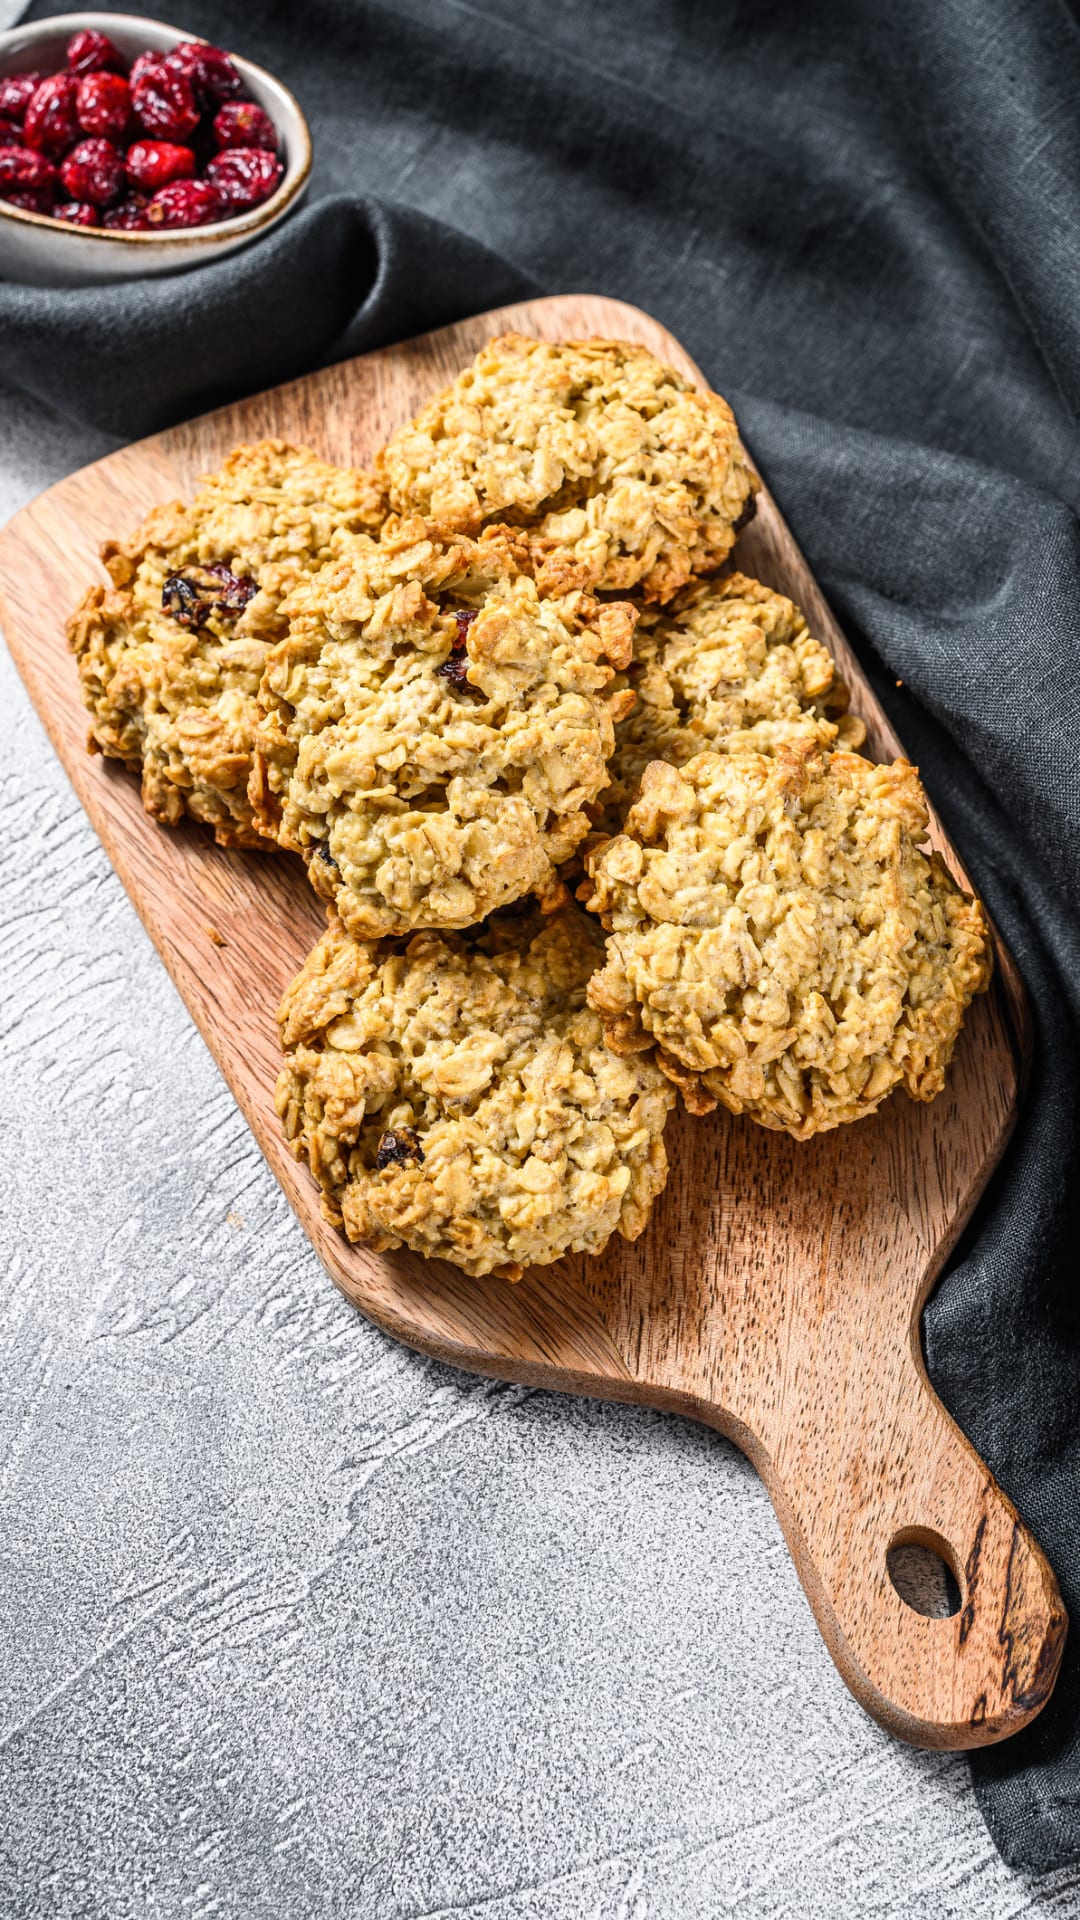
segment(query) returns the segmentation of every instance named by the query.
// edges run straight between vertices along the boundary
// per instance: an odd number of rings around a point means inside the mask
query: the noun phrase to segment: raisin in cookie
[[[495,1271],[516,1280],[525,1266],[552,1262],[569,1251],[599,1252],[615,1231],[632,1240],[641,1232],[668,1173],[662,1132],[676,1092],[647,1055],[619,1058],[605,1046],[600,1018],[586,1003],[586,983],[602,955],[598,929],[573,907],[544,920],[535,911],[502,917],[468,936],[422,932],[405,943],[357,941],[335,919],[285,994],[278,1016],[286,1060],[275,1098],[287,1138],[322,1187],[324,1213],[353,1240],[381,1250],[407,1245],[425,1256],[446,1258],[474,1275]]]
[[[992,954],[980,904],[958,888],[938,855],[922,850],[929,816],[916,770],[904,761],[884,766],[805,742],[778,748],[774,755],[701,753],[680,769],[652,762],[623,833],[589,855],[592,906],[610,929],[607,963],[590,984],[589,1000],[605,1020],[609,1044],[619,1050],[656,1045],[658,1062],[682,1088],[692,1111],[708,1111],[716,1102],[801,1138],[871,1113],[898,1083],[915,1099],[929,1100],[939,1093],[968,1002],[988,983]]]
[[[642,348],[622,342],[593,340],[555,345],[511,333],[490,342],[452,385],[392,437],[375,468],[397,510],[419,512],[450,528],[475,533],[486,523],[503,519],[529,530],[540,564],[553,579],[621,592],[636,590],[647,600],[666,601],[693,575],[712,571],[723,562],[753,509],[757,480],[745,457],[730,408],[717,394],[697,392],[687,380]]]
[[[222,846],[260,845],[247,796],[257,692],[268,649],[284,632],[280,609],[284,594],[325,557],[335,528],[379,527],[385,507],[369,475],[330,466],[305,449],[270,440],[234,450],[220,471],[206,478],[189,506],[176,501],[153,511],[130,542],[106,544],[101,554],[114,586],[90,589],[68,625],[91,722],[90,747],[141,771],[144,805],[160,821],[173,824],[186,815],[210,825]]]
[[[286,601],[289,635],[269,656],[259,695],[266,714],[257,731],[252,796],[261,829],[306,857],[315,887],[334,902],[347,930],[364,939],[394,935],[422,927],[462,928],[527,893],[557,894],[556,864],[566,859],[590,828],[584,808],[601,791],[613,742],[613,724],[633,695],[611,689],[615,668],[628,660],[635,610],[579,591],[556,597],[540,593],[508,531],[492,528],[479,540],[439,536],[423,520],[392,518],[378,539],[339,537],[334,558]]]
[[[813,737],[826,746],[859,747],[866,735],[862,723],[847,711],[849,692],[828,651],[809,631],[803,614],[790,600],[749,576],[734,572],[714,581],[698,582],[682,591],[668,607],[643,611],[634,635],[634,658],[627,677],[637,696],[635,708],[617,725],[615,751],[608,769],[611,785],[604,791],[602,825],[610,833],[618,832],[649,760],[661,760],[678,767],[702,750],[771,752],[782,742]]]

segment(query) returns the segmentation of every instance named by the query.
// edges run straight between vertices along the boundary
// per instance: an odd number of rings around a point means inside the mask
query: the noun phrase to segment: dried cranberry
[[[14,192],[52,195],[56,190],[58,182],[56,169],[49,160],[39,153],[25,147],[0,148],[0,191],[7,197],[7,188]]]
[[[69,224],[85,227],[95,227],[99,225],[101,217],[97,208],[91,204],[74,200],[66,202],[55,208],[54,217]]]
[[[743,508],[733,524],[732,529],[733,535],[738,536],[754,520],[757,510],[758,502],[756,493],[751,492],[748,497]]]
[[[236,576],[222,562],[202,567],[194,566],[168,576],[162,586],[162,609],[184,628],[197,629],[205,626],[213,612],[231,615],[241,612],[258,590],[257,581]]]
[[[142,196],[136,195],[128,198],[119,205],[108,210],[101,218],[101,225],[108,229],[116,231],[138,231],[146,229],[146,199]]]
[[[435,670],[437,675],[444,678],[456,690],[469,690],[471,684],[467,678],[469,660],[466,649],[468,632],[477,615],[475,610],[461,609],[455,610],[456,630],[450,654]]]
[[[30,100],[40,84],[43,76],[38,72],[3,76],[0,80],[0,115],[21,123]]]
[[[141,127],[154,138],[179,139],[192,132],[198,123],[199,113],[191,86],[186,77],[159,60],[145,64],[137,76],[133,68],[130,89],[133,112]]]
[[[276,153],[278,145],[277,131],[268,114],[255,103],[246,101],[231,101],[220,108],[213,121],[214,134],[219,148],[263,149]]]
[[[379,1140],[375,1157],[375,1167],[379,1172],[389,1166],[422,1163],[424,1157],[417,1133],[407,1126],[383,1132]]]
[[[444,678],[457,691],[469,691],[471,683],[467,680],[469,661],[465,654],[454,652],[435,669],[437,676]]]
[[[276,156],[261,149],[246,149],[236,148],[219,153],[207,166],[206,176],[218,189],[228,209],[235,212],[261,204],[275,191],[283,175],[283,168]]]
[[[166,56],[159,50],[148,50],[138,55],[132,63],[128,74],[129,86],[134,86],[147,70],[155,68],[165,60]]]
[[[88,29],[76,33],[68,42],[66,56],[69,71],[82,74],[109,70],[123,74],[125,61],[109,37],[100,31]]]
[[[87,139],[75,146],[64,161],[60,170],[64,188],[73,199],[90,202],[97,206],[105,206],[117,200],[123,192],[126,182],[124,159],[113,143],[105,139]]]
[[[63,73],[51,76],[40,83],[27,106],[24,121],[24,138],[27,146],[54,156],[66,151],[79,137],[79,127],[76,114],[77,81],[72,74]]]
[[[243,96],[245,83],[228,55],[221,49],[204,42],[189,41],[178,43],[165,57],[168,65],[189,80],[202,108],[216,107],[227,100]]]
[[[38,193],[30,191],[20,191],[14,188],[8,188],[0,182],[0,200],[5,206],[14,207],[27,212],[49,215],[52,210],[52,194]]]
[[[125,133],[130,115],[130,95],[127,81],[120,75],[109,72],[87,74],[78,81],[76,111],[80,127],[87,135],[117,139]]]
[[[219,611],[237,613],[245,608],[258,591],[258,583],[249,577],[237,576],[223,563],[212,563],[204,570],[219,583],[219,596],[216,604]]]
[[[147,225],[154,228],[177,229],[195,227],[222,220],[227,211],[216,187],[210,183],[194,179],[177,181],[155,192],[146,210]]]
[[[175,181],[193,177],[195,169],[195,155],[189,147],[165,142],[137,141],[130,146],[125,157],[129,179],[138,187],[150,193]]]
[[[205,625],[213,609],[213,601],[203,585],[195,578],[179,573],[167,575],[162,588],[162,609],[182,627],[198,629]]]
[[[21,128],[14,122],[0,117],[0,149],[23,145],[23,137]]]

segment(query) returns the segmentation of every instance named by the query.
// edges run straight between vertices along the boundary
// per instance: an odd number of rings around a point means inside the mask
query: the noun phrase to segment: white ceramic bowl
[[[184,271],[247,246],[279,223],[302,198],[311,170],[311,142],[307,123],[294,97],[279,81],[259,67],[235,54],[231,55],[250,95],[269,115],[279,132],[285,172],[276,193],[261,205],[231,219],[201,228],[152,232],[104,231],[77,227],[0,202],[0,276],[27,284],[58,287],[97,284]],[[90,12],[61,15],[18,26],[0,35],[0,76],[32,70],[59,71],[64,67],[66,42],[78,30],[96,29],[108,34],[129,62],[144,49],[166,51],[181,41],[203,38],[160,22],[132,15]]]

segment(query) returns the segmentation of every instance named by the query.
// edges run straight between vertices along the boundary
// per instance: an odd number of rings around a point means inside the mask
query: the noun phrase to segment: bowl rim
[[[308,181],[312,165],[312,140],[307,120],[294,95],[277,76],[243,55],[228,54],[242,73],[249,72],[279,91],[295,114],[300,146],[297,169],[290,179],[291,162],[279,187],[266,202],[233,218],[182,230],[133,231],[118,229],[81,228],[48,215],[31,212],[0,200],[0,215],[38,230],[65,234],[77,242],[115,243],[197,250],[213,239],[239,237],[256,231],[272,218],[276,221],[296,199]],[[19,37],[29,49],[36,43],[32,30],[39,27],[42,41],[64,38],[77,29],[75,24],[102,18],[133,29],[146,26],[177,35],[177,42],[189,40],[210,44],[203,35],[188,32],[160,19],[123,13],[99,14],[90,10],[48,16],[33,22],[20,23],[0,35],[0,76],[8,41]]]

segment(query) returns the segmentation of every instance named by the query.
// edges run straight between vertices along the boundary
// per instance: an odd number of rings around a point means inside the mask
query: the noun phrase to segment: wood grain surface
[[[508,326],[551,339],[602,335],[638,340],[701,382],[680,345],[642,312],[616,302],[586,295],[528,302],[332,368],[123,449],[48,490],[0,534],[0,620],[11,651],[78,795],[275,1172],[331,1275],[353,1303],[397,1338],[460,1367],[540,1386],[675,1409],[729,1434],[763,1476],[822,1632],[844,1679],[868,1711],[902,1738],[930,1747],[971,1747],[1013,1734],[1042,1708],[1055,1682],[1067,1622],[1054,1578],[1041,1551],[927,1382],[918,1332],[923,1302],[1005,1147],[1018,1105],[1025,1016],[1019,976],[1001,945],[995,985],[972,1009],[943,1096],[927,1107],[895,1094],[873,1118],[803,1145],[722,1112],[700,1121],[678,1113],[668,1131],[672,1178],[641,1241],[530,1272],[518,1286],[466,1277],[450,1265],[354,1249],[321,1218],[315,1186],[282,1143],[271,1098],[280,1060],[273,1014],[282,990],[321,931],[323,909],[290,856],[220,852],[197,827],[163,831],[143,814],[134,777],[85,751],[86,726],[63,622],[88,582],[104,577],[95,556],[101,539],[128,534],[151,506],[190,491],[235,443],[271,434],[305,442],[334,462],[366,464],[390,431],[461,367],[490,335]],[[736,552],[741,566],[796,598],[848,677],[875,756],[890,757],[901,749],[768,492]],[[926,1618],[899,1598],[886,1565],[891,1547],[912,1541],[933,1547],[953,1570],[962,1604],[951,1618]],[[933,836],[958,874],[963,871],[936,821]]]

